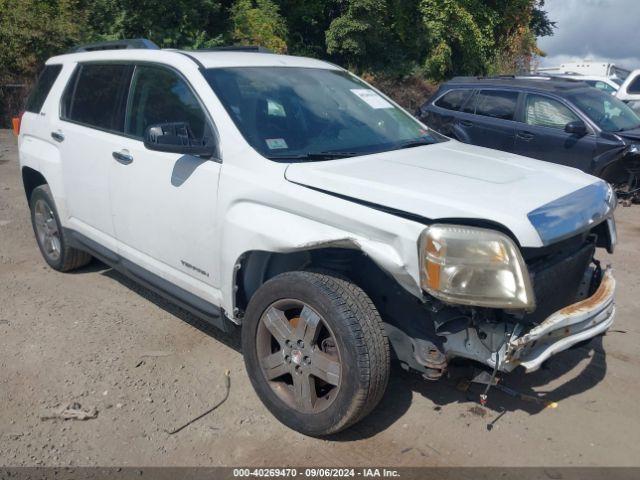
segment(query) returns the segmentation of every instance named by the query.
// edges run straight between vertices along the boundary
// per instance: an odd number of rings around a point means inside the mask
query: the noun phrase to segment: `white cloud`
[[[551,20],[557,22],[557,27],[553,36],[540,38],[538,43],[541,49],[547,53],[547,57],[540,60],[543,66],[556,65],[565,61],[587,59],[608,61],[629,68],[640,68],[640,0],[546,0],[545,6]]]

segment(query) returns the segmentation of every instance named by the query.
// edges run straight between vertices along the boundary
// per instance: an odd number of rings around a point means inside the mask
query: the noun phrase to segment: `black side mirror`
[[[188,123],[189,122],[172,122],[152,125],[145,130],[144,139],[144,144],[147,149],[157,151],[207,157],[213,157],[216,152],[215,147],[210,140],[204,139],[196,139]]]
[[[570,122],[566,124],[564,130],[566,133],[573,134],[579,136],[583,136],[587,134],[587,127],[585,123],[581,120],[575,120],[577,121]]]

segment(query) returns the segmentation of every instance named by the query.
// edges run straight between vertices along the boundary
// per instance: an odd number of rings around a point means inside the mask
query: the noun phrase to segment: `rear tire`
[[[64,272],[73,270],[86,265],[92,260],[92,256],[85,252],[69,246],[65,233],[62,228],[49,186],[45,184],[34,189],[30,197],[31,220],[37,242],[42,255],[49,266],[58,271]]]
[[[369,297],[356,285],[345,279],[314,272],[289,272],[274,277],[259,288],[250,301],[242,328],[242,347],[248,374],[260,399],[273,415],[290,428],[309,436],[322,436],[336,433],[356,423],[373,410],[382,398],[388,382],[390,364],[389,343],[379,314]]]

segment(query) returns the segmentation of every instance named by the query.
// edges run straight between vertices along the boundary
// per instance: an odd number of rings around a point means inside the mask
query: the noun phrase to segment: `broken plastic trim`
[[[592,338],[608,329],[613,322],[615,315],[614,295],[615,291],[615,280],[610,269],[607,269],[597,290],[591,297],[568,306],[556,312],[525,334],[509,342],[504,371],[509,371],[519,365],[523,367],[528,372],[537,370],[544,361],[553,355],[564,350],[582,341]]]

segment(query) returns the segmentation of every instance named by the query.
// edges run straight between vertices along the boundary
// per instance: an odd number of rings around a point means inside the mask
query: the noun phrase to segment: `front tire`
[[[253,385],[261,400],[274,416],[291,428],[309,436],[323,436],[338,432],[361,420],[380,402],[387,385],[390,366],[389,345],[379,313],[369,298],[358,286],[344,279],[325,274],[310,272],[289,272],[277,276],[265,283],[252,297],[247,310],[242,330],[242,345],[247,371]]]
[[[30,205],[32,225],[41,254],[49,266],[58,271],[64,272],[79,268],[89,263],[92,258],[89,254],[69,246],[57,212],[49,186],[45,184],[33,189],[30,200]]]

